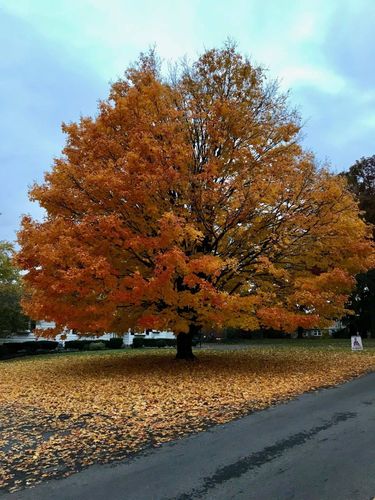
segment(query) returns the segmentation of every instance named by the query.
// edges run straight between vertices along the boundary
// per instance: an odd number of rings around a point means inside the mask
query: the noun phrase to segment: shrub
[[[7,344],[6,342],[6,347],[9,354],[14,354],[24,349],[22,346],[23,343],[13,342],[8,342]]]
[[[19,343],[22,345],[22,349],[25,349],[28,354],[35,354],[38,348],[38,342],[36,341],[26,341]]]
[[[39,350],[46,351],[50,351],[55,349],[59,346],[57,341],[42,340],[43,341],[32,341],[16,342],[12,342],[6,343],[0,346],[1,348],[0,353],[0,357],[17,355],[23,351],[26,351],[27,354],[35,354]]]
[[[9,352],[6,346],[6,344],[1,344],[0,347],[0,359],[3,358],[7,357],[9,354]]]
[[[106,341],[105,340],[105,344],[108,348],[113,349],[118,349],[122,348],[123,344],[123,340],[122,338],[118,338],[114,337],[116,338],[112,338]]]
[[[70,341],[66,341],[65,344],[65,349],[76,349],[81,351],[86,350],[88,349],[90,342],[86,340],[74,340]]]
[[[350,330],[345,328],[340,330],[332,332],[332,338],[337,339],[345,339],[345,338],[349,339],[351,336]]]
[[[223,330],[223,337],[228,340],[247,339],[251,338],[251,332],[238,328],[230,327],[228,327]]]
[[[141,348],[145,345],[144,344],[145,339],[142,337],[134,337],[133,339],[132,348]]]
[[[176,339],[165,339],[141,337],[142,338],[136,337],[133,340],[132,348],[153,347],[161,348],[166,347],[171,347],[176,346]]]
[[[57,341],[43,340],[39,341],[37,341],[37,349],[46,350],[53,350],[57,348],[59,344]]]
[[[270,329],[265,329],[263,333],[265,338],[274,339],[290,339],[291,337],[292,336],[288,333],[281,331]]]
[[[36,352],[37,348],[37,341],[26,341],[24,342],[12,342],[6,343],[7,349],[10,355],[11,354],[15,354],[21,351],[25,351],[25,349],[28,353],[32,353]]]
[[[104,342],[100,341],[91,341],[88,346],[88,350],[93,351],[101,350],[106,349],[106,345]]]
[[[166,346],[171,347],[175,347],[177,343],[177,342],[176,338],[172,338],[174,339],[164,339],[164,341],[166,344]]]
[[[144,346],[147,347],[160,347],[162,341],[159,339],[145,338],[144,341]]]

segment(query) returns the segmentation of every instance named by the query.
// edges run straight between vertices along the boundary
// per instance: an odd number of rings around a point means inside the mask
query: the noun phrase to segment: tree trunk
[[[194,335],[198,334],[200,329],[195,325],[191,323],[188,333],[179,333],[177,336],[177,346],[176,359],[182,359],[192,361],[196,358],[192,351],[192,342]]]

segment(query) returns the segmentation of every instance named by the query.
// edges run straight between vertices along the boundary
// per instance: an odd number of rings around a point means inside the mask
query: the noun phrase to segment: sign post
[[[354,351],[358,351],[363,350],[362,338],[358,335],[356,335],[351,337],[351,350]]]

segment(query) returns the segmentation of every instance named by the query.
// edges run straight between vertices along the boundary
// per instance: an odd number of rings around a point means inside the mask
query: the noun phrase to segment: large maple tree
[[[177,335],[178,357],[191,358],[191,338],[202,327],[215,325],[255,329],[262,325],[289,331],[327,324],[344,314],[346,300],[354,284],[353,276],[369,267],[374,257],[368,229],[359,216],[357,204],[346,187],[345,181],[316,166],[313,155],[303,150],[299,141],[300,120],[276,85],[268,81],[264,71],[239,54],[231,43],[220,49],[208,50],[192,64],[185,64],[167,80],[162,77],[155,53],[146,54],[112,86],[108,100],[100,102],[97,116],[63,126],[67,139],[62,155],[46,175],[44,184],[33,186],[30,197],[45,209],[46,217],[41,223],[24,216],[19,237],[18,263],[26,272],[24,279],[30,292],[24,309],[33,317],[56,321],[56,329],[66,326],[84,334],[99,334],[105,331],[122,333],[129,328],[172,329]]]

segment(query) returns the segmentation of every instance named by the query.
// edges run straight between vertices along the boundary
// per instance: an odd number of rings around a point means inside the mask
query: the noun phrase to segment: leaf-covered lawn
[[[357,353],[330,350],[263,347],[265,348],[228,352],[201,351],[197,363],[175,362],[171,350],[138,352],[130,351],[37,357],[0,363],[0,488],[13,490],[48,478],[64,476],[94,463],[122,459],[137,451],[149,446],[156,446],[171,439],[201,430],[214,423],[222,423],[311,389],[335,384],[373,369],[375,365],[375,355],[369,352]]]

